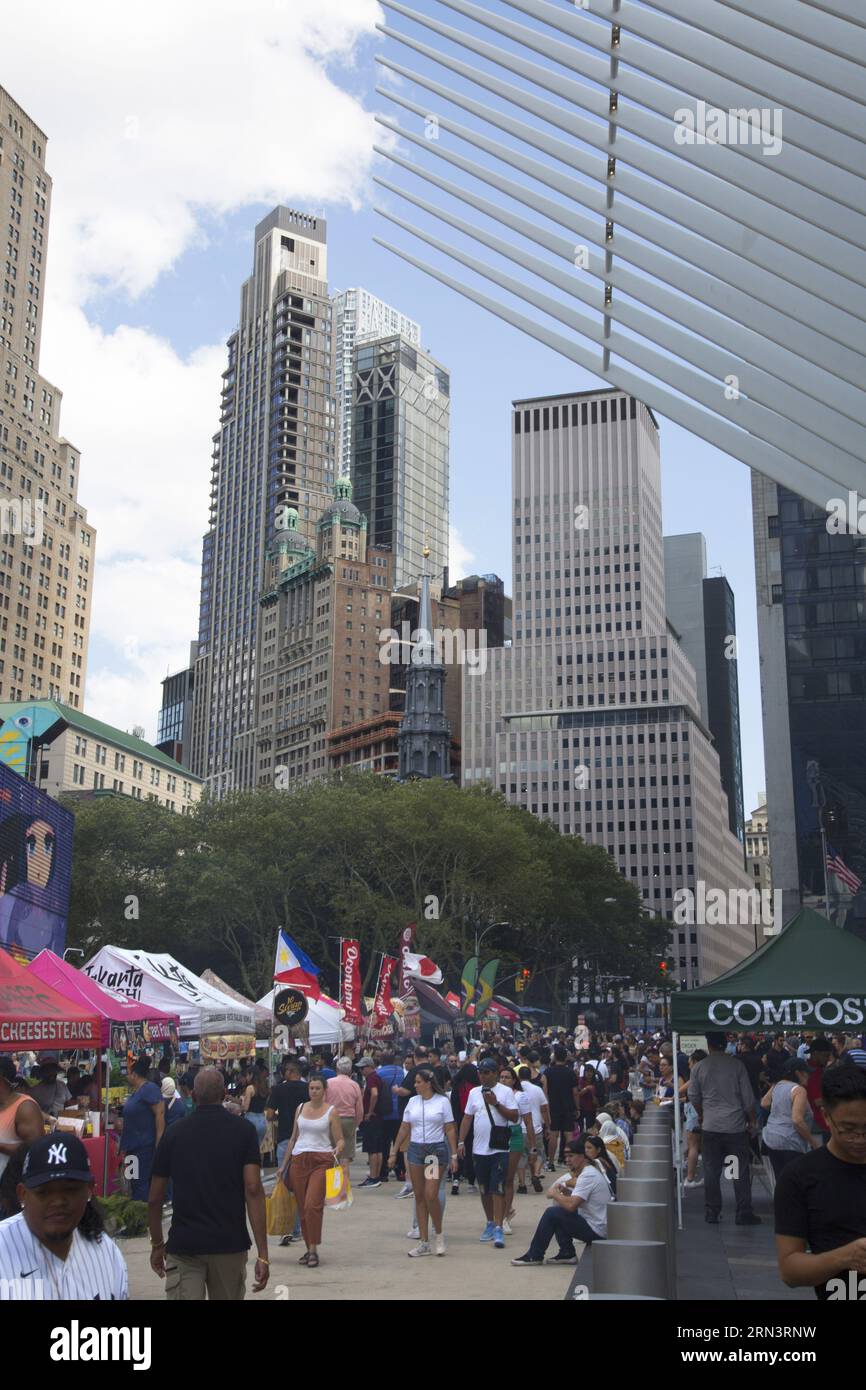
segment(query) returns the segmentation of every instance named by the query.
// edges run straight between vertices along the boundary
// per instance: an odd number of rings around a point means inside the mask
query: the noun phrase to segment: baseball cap
[[[373,1058],[369,1056],[364,1056],[359,1060],[357,1064],[359,1068],[370,1067],[376,1066]]]
[[[86,1148],[77,1136],[59,1131],[55,1131],[36,1140],[30,1145],[24,1158],[21,1181],[26,1188],[32,1189],[56,1180],[69,1180],[90,1183],[93,1179]]]

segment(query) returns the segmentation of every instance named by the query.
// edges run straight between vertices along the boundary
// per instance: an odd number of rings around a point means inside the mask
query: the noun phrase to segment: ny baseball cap
[[[86,1147],[76,1135],[55,1131],[31,1143],[24,1159],[21,1181],[26,1188],[32,1189],[56,1180],[76,1181],[90,1183],[93,1179]]]

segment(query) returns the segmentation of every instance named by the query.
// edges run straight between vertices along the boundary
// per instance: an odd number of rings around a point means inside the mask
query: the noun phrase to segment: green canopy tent
[[[690,991],[673,993],[671,1000],[675,1093],[679,1087],[676,1059],[679,1033],[742,1032],[765,1029],[827,1031],[863,1025],[866,1020],[866,942],[837,927],[812,909],[804,908],[775,936],[737,966],[708,983]],[[682,1229],[682,1161],[679,1105],[675,1103],[676,1155],[679,1225]]]
[[[813,910],[804,908],[780,931],[742,963],[708,983],[690,991],[671,995],[671,1027],[676,1033],[743,1032],[768,1029],[817,1031],[840,1030],[866,1023],[866,942],[837,927]]]

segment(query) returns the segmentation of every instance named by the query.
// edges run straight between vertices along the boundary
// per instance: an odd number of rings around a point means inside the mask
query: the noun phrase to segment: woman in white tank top
[[[306,1251],[298,1263],[314,1269],[319,1263],[317,1250],[321,1240],[325,1193],[325,1178],[327,1169],[341,1163],[344,1143],[340,1121],[335,1108],[325,1103],[325,1080],[315,1075],[308,1080],[309,1099],[296,1109],[293,1131],[279,1177],[285,1184],[287,1175],[298,1204]]]

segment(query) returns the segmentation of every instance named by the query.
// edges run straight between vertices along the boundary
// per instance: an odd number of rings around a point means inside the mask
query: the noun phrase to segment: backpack
[[[392,1093],[390,1084],[386,1083],[385,1079],[379,1076],[379,1084],[376,1101],[373,1113],[380,1118],[389,1118],[392,1113],[394,1102],[394,1098]]]

